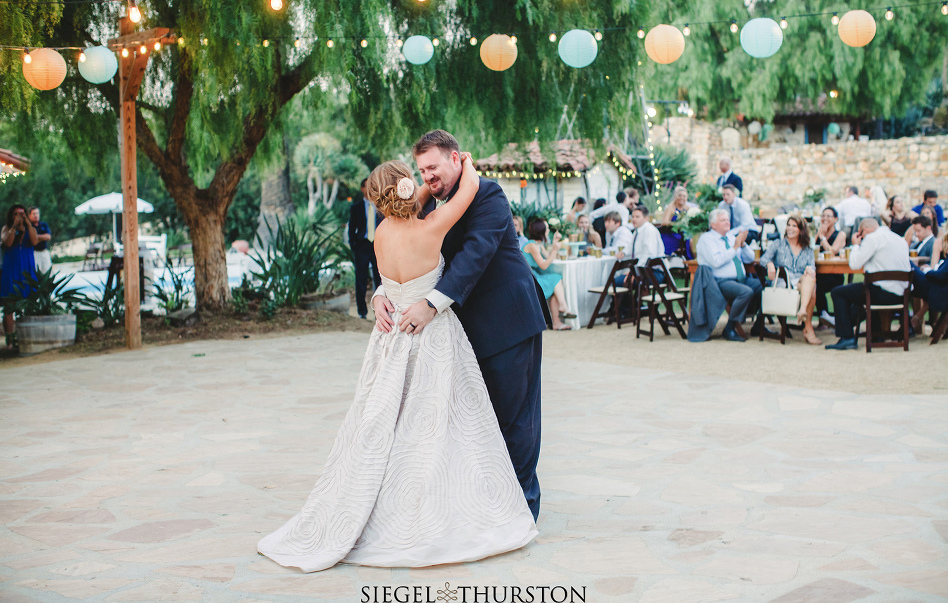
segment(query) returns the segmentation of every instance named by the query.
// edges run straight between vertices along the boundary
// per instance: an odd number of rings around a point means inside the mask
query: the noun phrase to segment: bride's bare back
[[[479,180],[470,158],[465,158],[459,188],[452,200],[433,211],[423,220],[416,215],[405,218],[389,216],[377,227],[374,243],[379,272],[389,279],[399,283],[404,283],[425,275],[437,268],[440,261],[440,252],[444,237],[450,229],[461,217],[469,206],[478,190]],[[426,187],[416,188],[419,199],[422,208],[430,196]]]

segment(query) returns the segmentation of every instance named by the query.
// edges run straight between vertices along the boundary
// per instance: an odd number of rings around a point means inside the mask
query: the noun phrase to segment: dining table
[[[588,293],[589,288],[604,286],[616,261],[615,257],[604,255],[598,258],[591,256],[555,260],[547,270],[559,273],[563,276],[562,281],[567,304],[572,313],[576,314],[578,318],[564,319],[564,323],[575,330],[587,325],[595,308],[600,294]]]

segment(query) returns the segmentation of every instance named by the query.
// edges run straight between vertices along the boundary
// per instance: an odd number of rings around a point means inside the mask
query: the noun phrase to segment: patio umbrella
[[[123,198],[122,194],[113,192],[90,199],[75,208],[75,214],[79,215],[90,214],[104,214],[111,213],[113,217],[113,235],[118,242],[119,238],[116,234],[116,214],[123,212]],[[154,207],[149,203],[139,198],[137,201],[137,211],[140,213],[150,213],[154,211]]]

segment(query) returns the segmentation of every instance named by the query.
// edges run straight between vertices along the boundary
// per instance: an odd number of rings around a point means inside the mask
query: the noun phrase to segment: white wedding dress
[[[390,334],[374,329],[365,356],[354,402],[343,422],[324,469],[300,513],[258,543],[258,551],[282,565],[301,568],[305,572],[321,571],[340,562],[383,567],[418,567],[475,560],[523,547],[537,535],[536,526],[517,480],[473,350],[455,314],[450,309],[437,315],[419,336],[411,336],[394,328]],[[426,296],[439,281],[445,263],[442,257],[436,270],[400,285],[382,275],[386,296],[396,305],[396,326],[403,310]]]

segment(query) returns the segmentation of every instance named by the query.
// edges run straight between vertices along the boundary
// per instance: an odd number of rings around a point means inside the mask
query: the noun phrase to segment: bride
[[[301,512],[258,543],[258,551],[280,564],[311,572],[326,569],[340,562],[383,567],[415,567],[471,561],[521,548],[538,534],[513,468],[473,351],[456,315],[449,309],[441,313],[417,336],[394,328],[389,334],[375,329],[370,338],[353,403],[344,420],[323,471]],[[460,188],[454,198],[421,220],[416,217],[429,196],[427,187],[417,188],[410,169],[403,161],[387,161],[372,172],[367,183],[368,196],[386,218],[376,230],[375,243],[385,293],[396,306],[395,323],[411,304],[424,298],[437,284],[445,265],[439,251],[445,235],[467,210],[479,188],[479,180],[469,156],[465,153]]]

